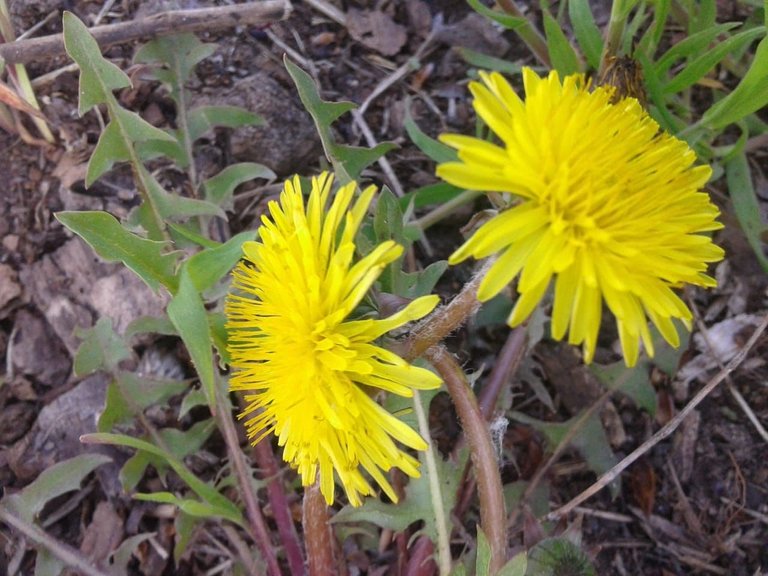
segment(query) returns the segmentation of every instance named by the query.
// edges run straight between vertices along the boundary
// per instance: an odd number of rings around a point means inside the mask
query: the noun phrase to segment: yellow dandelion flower
[[[355,235],[377,189],[369,186],[350,207],[356,187],[354,182],[340,188],[329,206],[333,176],[327,173],[314,178],[306,206],[298,177],[286,182],[279,201],[269,203],[269,217],[263,215],[259,241],[244,243],[244,257],[233,273],[233,287],[225,305],[232,367],[231,390],[244,391],[247,434],[254,444],[273,431],[278,437],[285,461],[298,470],[304,486],[313,484],[319,472],[321,491],[329,505],[334,501],[334,470],[353,505],[374,491],[362,472],[366,471],[394,502],[398,498],[383,473],[394,466],[413,477],[418,476],[418,460],[400,449],[395,441],[417,450],[426,449],[426,443],[417,433],[380,406],[371,396],[379,389],[409,398],[415,389],[433,389],[442,381],[430,371],[412,365],[374,342],[389,331],[429,313],[439,301],[437,296],[421,297],[388,318],[347,320],[387,264],[399,257],[403,248],[392,241],[385,242],[354,264]]]
[[[711,175],[709,166],[694,166],[695,154],[686,143],[663,132],[633,97],[612,102],[614,88],[607,86],[590,90],[582,75],[566,76],[562,82],[555,71],[543,78],[524,68],[525,102],[498,73],[481,74],[483,82],[470,83],[476,112],[502,141],[502,146],[468,136],[444,134],[440,139],[458,150],[459,161],[439,165],[437,174],[450,183],[472,189],[512,194],[511,206],[483,225],[449,260],[453,265],[469,257],[482,258],[501,253],[479,286],[478,299],[488,300],[519,275],[517,302],[507,322],[512,326],[522,323],[540,302],[554,277],[553,338],[562,339],[567,331],[569,344],[583,345],[585,360],[590,363],[595,351],[603,300],[616,319],[625,361],[630,367],[637,361],[641,340],[650,356],[654,350],[647,322],[648,317],[672,346],[680,345],[674,317],[689,325],[692,313],[672,289],[686,284],[714,286],[716,281],[706,274],[707,263],[721,260],[724,252],[703,233],[722,228],[715,219],[720,213],[701,190]]]

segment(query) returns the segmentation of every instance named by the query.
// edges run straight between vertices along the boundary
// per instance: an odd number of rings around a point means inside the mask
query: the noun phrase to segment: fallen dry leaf
[[[694,410],[682,423],[675,435],[673,443],[672,457],[671,459],[681,481],[685,483],[689,481],[693,472],[695,454],[695,450],[698,438],[701,419],[701,415],[698,410]]]
[[[0,80],[0,101],[16,109],[41,119],[45,121],[45,118],[41,112],[32,106],[7,85]]]
[[[394,22],[391,17],[380,11],[365,11],[354,9],[350,9],[347,14],[347,29],[352,37],[366,46],[386,56],[392,56],[398,53],[407,42],[407,35],[404,27]]]
[[[633,499],[638,506],[647,518],[651,515],[655,503],[656,491],[656,476],[653,468],[646,459],[642,459],[632,466],[629,479],[630,487]]]
[[[9,302],[21,295],[21,288],[17,280],[17,274],[15,270],[6,264],[0,264],[0,318],[3,317],[2,311]]]
[[[91,523],[86,527],[80,549],[88,559],[101,569],[107,569],[109,565],[107,561],[109,555],[117,549],[123,538],[123,521],[109,501],[102,501],[96,506]]]

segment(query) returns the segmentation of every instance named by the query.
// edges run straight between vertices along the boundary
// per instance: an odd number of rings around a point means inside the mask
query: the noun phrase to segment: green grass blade
[[[710,108],[702,117],[701,123],[710,128],[717,130],[739,120],[768,105],[768,38],[763,38],[757,47],[754,59],[747,72],[733,92]]]
[[[603,50],[603,43],[602,34],[595,22],[588,0],[568,0],[568,7],[570,20],[580,47],[589,65],[596,70],[599,68],[601,55]]]
[[[761,218],[761,211],[751,177],[749,165],[745,154],[743,150],[727,162],[725,166],[728,187],[738,221],[762,268],[768,273],[768,258],[765,253],[765,245],[763,238],[768,232],[768,228]]]
[[[579,57],[555,18],[548,11],[544,11],[544,27],[549,56],[553,66],[562,76],[576,73],[580,71],[582,67]]]

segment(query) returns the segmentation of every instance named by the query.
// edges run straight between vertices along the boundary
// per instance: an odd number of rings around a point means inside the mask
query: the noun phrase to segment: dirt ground
[[[110,317],[118,333],[136,317],[161,313],[166,302],[122,268],[101,262],[53,217],[60,210],[106,210],[121,218],[138,202],[129,171],[118,167],[87,190],[84,185],[85,164],[100,132],[96,116],[77,117],[77,73],[65,70],[37,88],[43,109],[58,140],[53,147],[30,146],[11,134],[0,132],[0,356],[0,485],[4,494],[16,493],[54,463],[92,449],[79,444],[79,435],[96,430],[94,417],[103,407],[106,380],[100,376],[78,379],[72,375],[72,359],[80,341],[75,328],[92,326],[100,316]],[[410,142],[403,126],[407,108],[421,129],[433,136],[442,131],[472,133],[474,118],[466,85],[468,65],[458,54],[459,46],[520,63],[533,63],[515,36],[487,24],[458,0],[388,0],[350,2],[333,4],[352,16],[345,28],[306,4],[297,1],[291,19],[262,29],[243,29],[200,38],[220,44],[215,55],[199,66],[190,87],[196,98],[215,103],[239,104],[265,116],[266,128],[211,133],[198,147],[200,170],[213,174],[232,161],[250,160],[267,164],[280,176],[319,171],[322,153],[311,119],[303,110],[281,60],[284,52],[313,73],[326,100],[350,100],[359,104],[421,49],[419,64],[375,98],[363,115],[376,141],[394,141],[400,148],[387,156],[401,186],[407,191],[436,181],[433,163]],[[604,490],[553,530],[579,533],[600,574],[664,576],[688,574],[742,576],[768,575],[768,442],[750,418],[768,427],[768,339],[761,339],[747,360],[701,404],[683,426],[624,474],[617,497]],[[722,187],[710,189],[727,225],[718,238],[728,257],[715,271],[721,285],[709,294],[689,292],[713,348],[732,352],[744,344],[768,309],[767,281],[740,229]],[[126,497],[119,485],[117,464],[105,467],[81,491],[46,510],[46,531],[88,554],[99,531],[109,532],[117,543],[138,532],[157,531],[155,545],[170,551],[173,537],[168,514]],[[657,409],[655,418],[624,397],[612,398],[602,415],[616,460],[629,453],[682,408],[717,369],[704,339],[696,336],[682,356],[675,379],[653,370]],[[510,384],[516,409],[550,421],[566,420],[589,404],[594,385],[567,348],[544,340],[530,352]],[[504,435],[503,481],[530,480],[547,457],[541,435],[528,426],[513,421]],[[452,338],[452,346],[470,372],[492,365],[507,336],[507,327],[474,324]],[[147,546],[131,566],[136,575],[203,574],[217,563],[210,544],[201,538],[178,564]],[[577,452],[567,452],[543,478],[552,509],[564,503],[595,481]],[[134,74],[135,87],[120,94],[120,101],[159,127],[173,125],[173,107],[161,87]],[[189,376],[188,360],[176,341],[136,341],[138,367],[175,377]],[[40,0],[10,3],[20,33],[53,10],[70,9],[90,26],[102,8],[103,2]],[[35,554],[11,528],[0,525],[0,573],[32,574]],[[353,573],[398,574],[401,567],[385,550],[364,549],[348,541],[342,545]],[[240,190],[226,236],[252,226],[276,187]],[[471,212],[469,207],[452,214],[432,232],[436,260],[448,256]],[[448,402],[439,397],[430,411],[434,434],[447,452],[461,432]],[[206,2],[141,2],[118,1],[99,19],[102,24],[139,19],[160,5],[200,5]],[[227,456],[221,439],[214,434],[192,466],[204,472],[220,466]],[[347,115],[336,124],[339,141],[366,146],[360,127]],[[457,554],[470,537],[477,514],[471,503],[455,536]],[[106,55],[124,70],[130,69],[135,44],[110,48]],[[438,287],[444,298],[454,294],[470,268],[460,268],[443,279]],[[63,56],[28,66],[32,78],[60,69],[69,62]],[[513,527],[511,546],[518,546],[535,531],[527,521]],[[767,167],[765,147],[751,153],[753,172],[761,178]],[[177,407],[158,410],[147,416],[173,426]],[[396,187],[375,164],[367,174],[373,181]],[[60,32],[60,19],[53,18],[36,35]],[[608,7],[594,2],[599,24],[606,22]],[[179,180],[179,173],[160,167],[167,182]],[[608,337],[601,357],[615,359]],[[758,181],[763,200],[768,197],[764,179]],[[297,491],[293,511],[301,517]],[[553,404],[542,404],[542,388]],[[430,259],[417,251],[421,265]],[[126,455],[111,453],[119,463]]]

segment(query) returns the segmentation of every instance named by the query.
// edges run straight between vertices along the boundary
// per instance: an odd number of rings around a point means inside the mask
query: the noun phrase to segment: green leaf
[[[145,162],[161,157],[166,157],[180,168],[185,170],[189,165],[189,160],[183,147],[179,139],[181,136],[179,130],[167,129],[164,131],[175,140],[174,141],[158,140],[150,140],[136,143],[136,149],[140,159]]]
[[[176,328],[189,353],[208,398],[209,406],[215,411],[216,403],[214,373],[214,366],[212,357],[210,329],[203,301],[193,282],[188,265],[182,266],[178,291],[173,297],[167,308],[168,316]]]
[[[598,413],[591,414],[585,422],[581,422],[581,415],[577,415],[565,422],[549,422],[541,421],[519,412],[513,412],[512,416],[515,420],[528,425],[541,432],[545,437],[550,447],[553,451],[562,443],[573,426],[578,424],[580,427],[575,434],[570,443],[584,458],[589,468],[599,476],[614,466],[617,462],[609,444]],[[619,486],[617,481],[611,484],[611,490],[614,495],[618,494]]]
[[[207,200],[219,206],[227,206],[230,202],[235,189],[242,183],[258,178],[269,180],[273,180],[277,178],[276,174],[272,170],[261,164],[250,162],[244,162],[228,166],[213,177],[204,182],[203,186],[205,191],[205,196]]]
[[[195,244],[200,247],[205,248],[215,248],[221,244],[217,241],[209,239],[201,234],[199,226],[192,222],[190,223],[168,223],[168,227],[171,233],[172,240],[177,246]]]
[[[703,116],[700,123],[711,128],[717,130],[737,121],[768,105],[768,38],[763,38],[758,45],[752,63],[744,76],[733,92],[712,106]]]
[[[676,134],[680,129],[674,117],[667,108],[666,98],[663,92],[663,87],[661,81],[653,71],[650,61],[643,53],[638,52],[636,55],[644,70],[645,84],[648,94],[649,99],[655,106],[650,110],[653,117],[660,125],[663,129],[671,134]]]
[[[482,528],[478,526],[477,533],[477,547],[476,568],[475,572],[476,576],[492,576],[490,572],[491,548],[486,536]]]
[[[178,253],[167,253],[170,243],[144,239],[128,231],[112,216],[106,212],[90,211],[80,212],[60,212],[55,215],[60,222],[88,243],[100,257],[110,262],[120,261],[134,272],[155,292],[161,284],[173,292],[177,281],[174,272],[175,265],[178,257]]]
[[[693,33],[710,27],[715,24],[717,16],[717,4],[716,0],[700,0],[695,3],[695,8],[689,16],[689,33]]]
[[[225,243],[213,248],[209,248],[197,253],[190,258],[186,265],[190,276],[196,289],[201,293],[211,288],[227,274],[242,257],[242,246],[245,242],[255,240],[255,231],[245,231],[233,237]]]
[[[122,109],[111,91],[130,86],[130,82],[127,76],[115,66],[102,57],[97,44],[81,21],[67,11],[64,16],[64,25],[65,47],[70,55],[80,67],[79,108],[81,115],[100,103],[106,103],[110,116],[110,122],[101,135],[89,162],[85,182],[87,187],[119,161],[135,160],[132,147],[137,143],[155,140],[173,141],[173,137],[167,133],[152,126],[135,113]]]
[[[423,132],[414,121],[410,111],[409,102],[406,102],[406,112],[404,126],[412,142],[425,154],[434,161],[439,163],[450,162],[458,160],[458,155],[456,150],[441,142],[432,138]]]
[[[226,215],[220,206],[207,201],[184,197],[175,194],[171,194],[164,190],[160,184],[152,174],[148,172],[141,164],[137,170],[141,181],[145,184],[147,193],[151,200],[155,210],[163,220],[172,219],[177,220],[197,216],[216,216],[226,219]]]
[[[177,105],[183,105],[178,97],[183,88],[184,83],[189,80],[196,65],[213,54],[218,46],[213,43],[203,43],[194,34],[185,33],[157,38],[145,44],[139,48],[134,57],[134,62],[145,63],[158,63],[165,66],[161,68],[149,68],[150,72],[159,80],[167,85]]]
[[[653,22],[646,30],[639,43],[636,50],[632,51],[636,54],[642,53],[651,55],[655,53],[664,32],[666,23],[671,7],[671,0],[657,0],[654,5],[653,16]]]
[[[405,244],[405,240],[403,236],[403,213],[396,198],[392,192],[385,188],[381,192],[378,198],[375,210],[373,223],[376,240],[379,243],[389,240],[393,240],[400,244]]]
[[[743,149],[725,164],[727,182],[730,195],[738,221],[762,268],[768,273],[768,258],[765,253],[765,244],[763,240],[768,232],[768,227],[762,220],[761,215],[762,211],[752,181],[749,164]]]
[[[112,430],[114,426],[131,420],[149,406],[162,403],[174,396],[181,394],[189,388],[189,382],[183,381],[151,378],[130,372],[118,371],[115,376],[115,380],[108,385],[105,406],[98,422],[98,430],[104,432]]]
[[[514,30],[527,24],[528,22],[526,18],[509,15],[503,12],[497,11],[487,7],[478,0],[467,0],[470,7],[478,13],[510,30]]]
[[[219,356],[219,363],[222,368],[231,364],[231,359],[227,347],[226,317],[223,312],[211,312],[209,315],[209,324],[211,331],[214,346]]]
[[[243,517],[237,506],[221,494],[214,488],[201,480],[190,471],[186,467],[182,462],[171,454],[156,446],[144,440],[121,434],[97,433],[83,436],[81,440],[85,443],[110,444],[138,449],[162,458],[202,500],[215,507],[222,512],[221,516],[243,527]]]
[[[411,273],[401,272],[396,278],[395,294],[408,298],[415,298],[425,295],[430,294],[437,282],[448,267],[447,261],[438,261],[431,264],[421,271]]]
[[[128,564],[139,545],[153,537],[155,533],[142,533],[126,538],[111,555],[112,560],[110,563],[111,572],[116,572],[120,575],[124,574],[128,574]]]
[[[621,361],[606,366],[594,364],[588,367],[603,385],[610,389],[617,389],[631,398],[636,405],[650,414],[655,416],[657,405],[656,392],[650,380],[650,360],[642,359],[633,367],[629,368]]]
[[[663,90],[665,94],[673,94],[681,91],[693,85],[706,74],[729,53],[749,44],[765,34],[765,27],[760,27],[739,33],[709,49],[686,65],[684,69],[665,85]],[[768,103],[768,95],[764,99]],[[753,111],[761,107],[757,106]]]
[[[355,104],[348,102],[333,103],[322,100],[312,78],[285,56],[284,63],[297,88],[302,103],[312,117],[321,140],[326,156],[333,166],[335,172],[340,185],[352,181],[357,180],[362,170],[387,152],[395,148],[396,144],[385,142],[371,148],[364,148],[337,144],[331,130],[331,124],[343,114],[355,108]]]
[[[162,459],[143,451],[138,451],[128,459],[120,470],[119,477],[123,489],[126,493],[130,493],[134,491],[143,477],[147,468],[150,464],[155,465],[156,470],[161,479],[164,478],[164,468],[166,468]]]
[[[116,162],[132,160],[132,146],[138,143],[154,140],[160,140],[171,141],[173,137],[166,132],[152,126],[135,113],[118,107],[113,98],[112,106],[108,105],[111,115],[111,120],[100,137],[88,164],[85,185],[89,186],[102,175],[112,168]]]
[[[141,316],[132,321],[125,330],[125,338],[129,339],[138,334],[152,334],[176,336],[178,335],[173,325],[167,317]]]
[[[373,222],[373,227],[377,244],[392,240],[404,247],[408,244],[403,234],[403,213],[395,196],[386,187],[380,194],[376,204]],[[382,291],[400,295],[397,291],[399,276],[403,274],[401,264],[403,255],[388,265],[380,276],[379,281]]]
[[[409,205],[414,209],[422,208],[426,206],[443,204],[452,200],[462,194],[464,190],[453,185],[442,182],[437,183],[424,186],[407,193],[398,200],[401,208],[404,211],[408,209]]]
[[[197,526],[201,523],[201,520],[186,514],[181,510],[174,519],[174,530],[175,534],[174,553],[174,561],[177,566],[187,549]]]
[[[525,576],[527,571],[528,563],[528,558],[527,553],[524,551],[517,554],[508,562],[507,562],[495,576]]]
[[[176,506],[184,513],[191,516],[201,518],[227,518],[228,510],[206,503],[195,500],[184,498],[180,498],[169,492],[157,492],[155,493],[138,493],[133,495],[133,499],[144,501],[171,504]]]
[[[202,406],[207,406],[207,399],[204,392],[199,389],[192,389],[185,395],[179,408],[179,414],[178,416],[179,420],[183,419],[189,412],[192,408]]]
[[[456,46],[452,48],[470,65],[485,70],[491,70],[512,76],[520,74],[523,66],[521,64],[475,51],[465,47]]]
[[[543,14],[544,20],[544,28],[550,59],[553,66],[558,72],[562,76],[573,74],[580,71],[581,65],[578,56],[558,23],[548,10],[544,10]]]
[[[97,321],[96,325],[89,329],[76,328],[75,335],[83,340],[76,353],[73,366],[75,376],[84,376],[99,370],[114,371],[121,361],[131,358],[132,354],[131,349],[119,335],[113,330],[112,321],[109,317],[104,316]]]
[[[707,49],[717,36],[739,26],[739,22],[731,22],[717,25],[687,37],[676,43],[663,54],[653,65],[653,69],[659,77],[665,75],[671,66],[677,61],[691,56],[700,54]]]
[[[599,69],[603,46],[602,34],[595,22],[590,5],[589,0],[568,0],[569,15],[574,31],[577,40],[589,65],[595,70]]]
[[[100,454],[83,454],[54,465],[42,471],[38,477],[19,492],[5,497],[0,504],[28,523],[32,523],[43,508],[47,502],[63,494],[80,489],[80,485],[85,477],[98,467],[112,460],[108,456]]]
[[[188,117],[188,128],[191,141],[195,141],[201,137],[210,130],[216,127],[236,128],[246,126],[256,126],[264,124],[264,119],[257,114],[240,107],[234,106],[225,106],[204,106],[196,108],[190,111]]]
[[[217,428],[214,418],[208,418],[208,419],[197,422],[188,429],[183,431],[175,428],[165,428],[159,432],[168,451],[180,460],[192,454],[199,452],[211,435]]]
[[[349,181],[358,180],[363,170],[383,156],[387,153],[399,147],[393,142],[382,142],[371,148],[360,147],[341,144],[333,144],[330,149],[336,167],[335,169],[337,174],[341,173],[343,178],[339,180],[340,185]]]
[[[66,50],[69,55],[78,65],[81,71],[79,86],[79,115],[83,115],[96,105],[105,102],[113,90],[125,88],[132,85],[127,75],[116,66],[102,57],[99,47],[84,24],[71,12],[65,11],[63,17],[64,41]]]

